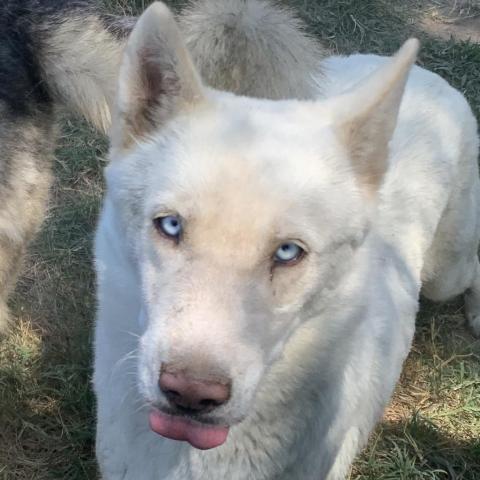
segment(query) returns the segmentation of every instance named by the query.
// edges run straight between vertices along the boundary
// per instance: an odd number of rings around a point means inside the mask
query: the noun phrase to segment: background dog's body
[[[476,121],[462,96],[437,76],[414,67],[394,126],[403,83],[414,54],[410,43],[393,63],[372,55],[327,59],[318,109],[308,103],[249,100],[203,89],[165,9],[157,7],[135,31],[121,72],[116,126],[113,131],[112,164],[107,172],[108,191],[97,237],[97,267],[99,282],[99,311],[96,335],[95,389],[98,397],[98,457],[104,479],[257,479],[342,479],[389,399],[410,346],[421,286],[429,297],[442,300],[471,288],[468,306],[472,327],[478,328],[479,293],[478,280],[479,194]],[[232,399],[211,422],[231,422],[232,428],[225,445],[206,453],[156,436],[148,427],[148,409],[167,405],[156,384],[164,363],[173,361],[204,375],[211,364],[233,377]],[[250,264],[270,236],[294,221],[313,246],[298,274],[271,271],[270,285]],[[177,249],[151,232],[151,214],[170,214],[172,202],[191,226],[183,248],[179,239]],[[145,79],[160,65],[172,82],[154,90]],[[338,141],[347,150],[358,141],[358,147],[350,150],[351,165],[342,161]],[[395,128],[387,161],[388,130]],[[146,59],[142,56],[145,45],[156,47]],[[350,112],[360,111],[361,122],[349,119]],[[327,130],[332,123],[340,132],[338,138]],[[323,137],[322,151],[317,150],[316,136]],[[155,31],[156,14],[164,29]],[[271,313],[264,298],[275,305]],[[274,217],[286,220],[271,225]],[[285,213],[295,211],[294,220]]]
[[[0,330],[6,326],[8,314],[6,304],[10,292],[15,283],[25,248],[40,226],[44,217],[52,178],[51,168],[57,133],[58,106],[85,118],[103,132],[108,131],[120,57],[126,38],[137,19],[103,14],[97,3],[89,0],[5,0],[0,5],[0,145],[2,152],[0,159]],[[255,17],[256,13],[273,14],[260,3],[248,2],[242,7],[237,1],[222,6],[222,2],[206,1],[204,10],[193,8],[182,16],[183,29],[190,40],[196,59],[213,87],[235,89],[238,82],[255,68],[248,62],[260,28],[269,22],[261,23],[264,16]],[[322,51],[317,43],[300,30],[300,24],[289,14],[274,10],[274,20],[282,25],[289,46],[282,45],[271,31],[261,35],[267,48],[269,67],[288,71],[294,87],[287,90],[272,83],[269,72],[265,71],[264,79],[251,86],[251,94],[263,96],[267,93],[274,99],[279,95],[305,97],[313,95],[314,59]],[[226,36],[217,28],[232,9],[239,14],[232,18],[242,18],[243,28],[238,28],[238,38],[230,34],[231,44],[217,42]],[[233,77],[224,71],[233,51],[239,43],[243,48],[235,53],[240,70]],[[197,17],[210,8],[210,15],[203,19],[201,28],[213,36],[207,41],[197,43],[198,31]],[[235,21],[229,18],[231,33],[235,32]],[[206,49],[209,53],[208,64],[204,63]],[[244,8],[255,8],[245,15]]]
[[[49,188],[52,180],[51,169],[57,134],[57,106],[64,105],[86,117],[103,130],[109,125],[109,110],[108,103],[112,100],[120,53],[120,44],[108,30],[107,24],[101,24],[99,14],[90,9],[90,3],[82,1],[22,1],[4,1],[0,6],[0,148],[0,182],[0,329],[6,326],[8,315],[6,303],[11,289],[15,284],[24,250],[40,226],[45,214]]]

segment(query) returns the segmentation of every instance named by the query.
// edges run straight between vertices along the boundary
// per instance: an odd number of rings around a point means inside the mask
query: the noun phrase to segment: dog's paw
[[[465,294],[465,316],[469,326],[471,330],[475,337],[480,338],[480,300],[476,294],[476,293],[470,291]]]

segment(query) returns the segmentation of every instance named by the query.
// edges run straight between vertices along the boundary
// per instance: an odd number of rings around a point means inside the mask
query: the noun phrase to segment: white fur
[[[157,3],[142,17],[134,33],[121,74],[118,104],[123,106],[138,85],[128,86],[138,54],[140,66],[143,41],[151,46],[154,24],[170,35],[171,46],[161,38],[159,62],[169,75],[180,75],[178,99],[159,97],[152,108],[162,109],[156,127],[147,131],[130,130],[130,115],[137,115],[149,95],[124,110],[113,140],[112,161],[106,172],[107,192],[96,240],[99,309],[96,331],[94,383],[98,401],[97,455],[104,480],[159,480],[286,480],[343,479],[391,396],[411,343],[421,287],[430,298],[443,299],[471,288],[469,314],[477,325],[480,301],[477,249],[479,233],[478,210],[479,193],[476,122],[464,98],[439,77],[415,66],[411,71],[402,101],[403,86],[416,50],[414,41],[407,44],[393,61],[375,56],[334,57],[323,62],[327,74],[322,83],[322,97],[315,102],[257,100],[214,91],[201,86],[166,9]],[[157,386],[160,363],[175,360],[193,369],[217,368],[228,374],[233,382],[232,398],[212,415],[212,420],[232,425],[225,445],[205,452],[151,433],[147,415],[152,406],[162,408],[166,401]],[[159,235],[151,225],[155,216],[179,213],[185,220],[185,238],[177,245]],[[292,267],[271,267],[271,255],[283,240],[300,240],[309,254]],[[121,136],[132,135],[136,141],[124,143]]]

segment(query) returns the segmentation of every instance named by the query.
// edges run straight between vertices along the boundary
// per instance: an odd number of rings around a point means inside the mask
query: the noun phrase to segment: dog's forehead
[[[234,145],[243,148],[253,147],[257,151],[263,142],[271,142],[271,148],[276,144],[286,147],[290,145],[298,150],[318,139],[319,130],[326,132],[331,122],[328,115],[322,114],[322,109],[323,102],[309,102],[293,100],[276,101],[244,97],[231,96],[220,92],[220,97],[209,103],[190,116],[192,133],[209,138],[216,142],[226,144],[229,148]]]
[[[215,178],[215,184],[230,182],[231,191],[256,191],[276,189],[289,192],[297,187],[302,189],[316,185],[330,185],[343,169],[338,169],[335,163],[339,159],[336,151],[337,143],[331,130],[322,118],[318,118],[317,111],[304,102],[288,101],[277,102],[238,97],[227,97],[227,101],[219,102],[194,111],[179,121],[179,125],[174,134],[162,138],[162,153],[153,152],[157,157],[161,156],[166,164],[158,165],[158,174],[170,176],[187,184],[190,191],[200,188],[206,193],[204,186],[209,179]]]
[[[269,213],[276,209],[287,211],[311,191],[321,192],[323,184],[326,189],[334,183],[333,178],[338,176],[332,161],[325,163],[322,158],[326,153],[328,146],[319,151],[317,129],[309,132],[309,123],[296,122],[297,114],[282,107],[271,108],[275,102],[266,102],[270,109],[260,109],[254,102],[252,106],[248,101],[233,108],[224,105],[196,112],[184,120],[173,134],[164,136],[158,146],[154,145],[148,155],[162,160],[155,164],[153,175],[161,179],[157,184],[162,186],[153,192],[158,197],[171,195],[197,205],[221,207],[236,213],[237,218],[241,217],[239,209],[255,209],[259,215],[264,208]]]

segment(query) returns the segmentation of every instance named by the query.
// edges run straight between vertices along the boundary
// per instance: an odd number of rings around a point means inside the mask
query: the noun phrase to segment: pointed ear
[[[362,82],[351,91],[336,99],[334,124],[340,140],[348,149],[357,178],[368,194],[374,193],[378,190],[388,166],[389,143],[395,129],[400,106],[409,72],[416,59],[420,43],[415,39],[410,39],[402,47],[394,57]]]
[[[112,124],[111,138],[112,148],[126,149],[137,139],[147,136],[164,124],[181,110],[202,100],[203,94],[202,85],[173,16],[169,9],[162,2],[154,2],[140,17],[127,42],[120,68],[116,104],[116,114]]]

